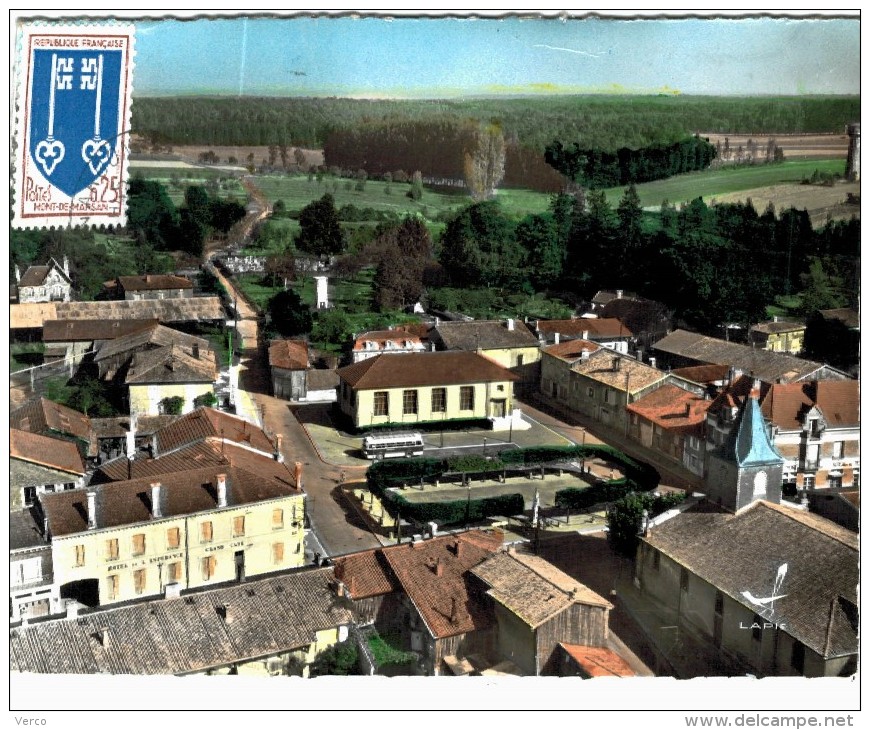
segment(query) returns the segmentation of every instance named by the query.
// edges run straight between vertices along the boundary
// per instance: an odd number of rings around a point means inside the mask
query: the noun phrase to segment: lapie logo
[[[774,581],[771,595],[766,597],[756,597],[749,591],[743,591],[741,594],[747,601],[757,608],[758,614],[764,618],[771,620],[775,613],[775,602],[787,596],[789,594],[780,593],[781,588],[787,573],[788,567],[788,563],[783,563],[778,569]]]

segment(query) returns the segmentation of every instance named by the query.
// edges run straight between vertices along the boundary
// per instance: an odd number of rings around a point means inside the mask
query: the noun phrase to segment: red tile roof
[[[147,274],[135,276],[120,276],[115,280],[125,291],[141,291],[171,289],[193,289],[193,283],[189,280],[185,278],[172,275],[156,274]]]
[[[633,333],[619,320],[615,318],[580,318],[565,320],[542,320],[538,322],[537,329],[545,334],[552,335],[558,332],[561,336],[572,336],[583,337],[585,332],[589,338],[633,337]]]
[[[74,436],[87,442],[91,442],[92,431],[89,418],[82,413],[42,397],[29,402],[17,409],[10,412],[10,426],[16,428],[34,433],[43,433],[47,430]]]
[[[103,464],[97,469],[91,480],[92,484],[141,478],[173,473],[196,468],[224,465],[244,468],[283,482],[291,486],[295,485],[295,476],[286,464],[238,445],[222,442],[217,437],[208,437],[203,440],[152,458],[136,458],[132,460],[122,457]]]
[[[672,375],[683,378],[692,382],[705,385],[721,381],[727,381],[730,371],[730,367],[726,365],[700,365],[681,368],[676,368],[670,371]]]
[[[209,436],[219,437],[245,445],[267,454],[273,454],[275,446],[262,429],[237,416],[225,413],[212,408],[201,407],[183,416],[156,432],[157,455],[200,440]]]
[[[814,405],[819,409],[830,427],[859,426],[859,383],[855,380],[843,381],[814,381],[777,385],[773,385],[766,393],[760,403],[763,416],[784,430],[802,429],[805,415]]]
[[[144,329],[154,327],[158,324],[157,320],[131,320],[114,319],[110,320],[47,320],[43,326],[43,342],[63,342],[108,340],[126,336]]]
[[[228,507],[255,503],[302,493],[294,487],[257,472],[222,465],[161,475],[161,513],[168,518],[218,509],[217,490],[217,475],[226,474]],[[152,520],[151,485],[156,479],[150,476],[134,480],[96,485],[89,488],[42,495],[40,499],[52,534],[55,538],[88,530],[87,491],[96,491],[96,529],[135,524]]]
[[[271,343],[269,349],[269,366],[290,370],[305,370],[309,368],[309,352],[308,345],[305,341],[297,340],[278,340]]]
[[[461,535],[438,537],[416,543],[406,544],[384,549],[383,554],[403,588],[424,621],[433,637],[443,638],[482,629],[491,625],[492,619],[479,597],[470,592],[466,574],[472,568],[501,547],[501,534],[494,534],[490,549],[465,539]]]
[[[673,385],[667,384],[644,396],[628,406],[626,410],[639,415],[664,429],[684,431],[695,431],[704,423],[707,411],[712,402]]]
[[[492,619],[478,595],[469,590],[468,571],[501,548],[503,533],[494,531],[468,531],[462,533],[388,547],[345,556],[336,559],[336,577],[349,588],[354,600],[403,590],[413,603],[434,638],[443,638],[488,627]]]
[[[635,676],[635,672],[625,660],[609,648],[584,646],[572,644],[560,643],[560,645],[566,653],[578,666],[585,675],[589,677],[613,676],[624,677]]]
[[[360,335],[354,340],[353,351],[366,351],[365,343],[369,342],[378,344],[377,350],[383,350],[385,344],[390,341],[399,343],[399,348],[420,349],[424,346],[419,336],[400,329],[393,330],[384,330],[367,332]]]
[[[542,352],[569,362],[581,357],[584,351],[591,354],[602,347],[596,343],[582,339],[574,339],[565,341],[542,348]]]
[[[384,558],[382,550],[371,550],[343,556],[334,559],[335,569],[335,577],[346,585],[352,599],[357,600],[383,595],[397,591],[401,586]]]
[[[49,437],[12,428],[10,432],[10,457],[81,476],[85,473],[85,466],[75,442]]]
[[[489,359],[474,352],[462,351],[384,354],[338,369],[339,377],[353,387],[360,390],[379,388],[395,388],[512,381],[519,380],[518,376]]]

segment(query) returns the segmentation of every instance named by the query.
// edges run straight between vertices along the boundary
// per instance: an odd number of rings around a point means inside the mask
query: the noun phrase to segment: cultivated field
[[[754,208],[760,213],[772,202],[777,212],[784,208],[806,209],[814,227],[823,226],[828,217],[835,220],[848,219],[854,216],[860,218],[860,203],[846,203],[848,194],[860,196],[860,184],[841,182],[830,187],[818,185],[797,185],[791,184],[762,187],[704,199],[708,203],[723,203],[744,202],[747,198],[751,199]]]
[[[844,160],[794,160],[776,164],[721,168],[676,176],[668,179],[645,183],[636,186],[643,208],[658,209],[664,199],[672,203],[687,202],[698,197],[722,199],[726,194],[739,193],[740,199],[745,199],[748,191],[760,188],[781,185],[799,185],[803,179],[810,178],[815,170],[841,176],[845,170]],[[613,206],[617,205],[625,189],[619,187],[606,190],[608,199]],[[822,189],[813,186],[808,189],[818,191]],[[776,203],[777,208],[782,207]]]
[[[848,136],[844,134],[797,134],[791,135],[773,134],[761,135],[708,133],[700,132],[701,138],[709,138],[710,143],[716,145],[719,141],[723,146],[727,138],[731,150],[735,150],[740,146],[747,147],[747,143],[752,140],[758,145],[762,158],[768,140],[772,138],[776,141],[776,145],[782,148],[786,160],[811,159],[829,159],[841,157],[845,162],[848,149]]]

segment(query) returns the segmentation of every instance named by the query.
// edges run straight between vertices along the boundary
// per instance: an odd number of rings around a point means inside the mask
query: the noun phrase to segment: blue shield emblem
[[[34,49],[33,54],[28,139],[31,158],[46,180],[71,197],[90,186],[108,166],[116,150],[119,132],[119,107],[122,55],[121,51],[96,50]]]

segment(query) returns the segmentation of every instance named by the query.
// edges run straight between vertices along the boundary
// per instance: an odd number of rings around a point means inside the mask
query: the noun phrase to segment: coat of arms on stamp
[[[13,224],[17,227],[96,225],[123,225],[126,217],[126,185],[129,166],[127,133],[129,126],[132,85],[134,28],[130,25],[71,25],[27,24],[20,27],[17,70],[15,176]]]

